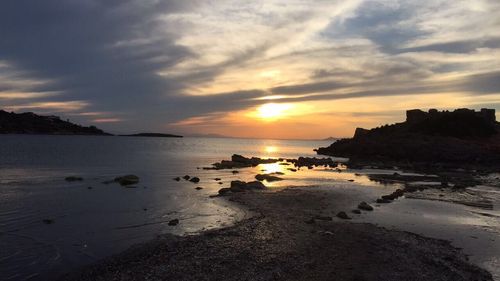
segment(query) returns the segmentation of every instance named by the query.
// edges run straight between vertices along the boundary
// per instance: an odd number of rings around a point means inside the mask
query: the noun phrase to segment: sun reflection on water
[[[278,152],[278,148],[275,146],[265,146],[264,149],[265,152],[269,154],[271,153],[275,153]]]
[[[281,165],[278,163],[272,163],[268,164],[260,164],[259,167],[261,167],[261,171],[266,173],[267,174],[276,173],[278,172],[285,173],[285,168],[286,166]]]

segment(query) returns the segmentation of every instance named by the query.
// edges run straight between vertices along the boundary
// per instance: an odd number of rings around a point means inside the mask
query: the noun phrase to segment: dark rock
[[[92,189],[93,187],[92,186],[88,186],[87,189]]]
[[[385,203],[383,204],[387,203],[391,203],[393,201],[391,200],[380,198],[376,200],[376,203],[380,203],[378,204]]]
[[[217,170],[222,169],[231,169],[238,168],[253,167],[262,164],[274,163],[280,161],[277,159],[262,159],[257,157],[247,158],[246,157],[239,155],[236,154],[232,155],[231,160],[223,160],[220,162],[212,164],[213,168]]]
[[[444,163],[494,165],[500,164],[500,125],[491,114],[495,111],[484,109],[479,112],[466,109],[458,109],[452,112],[445,111],[428,113],[418,110],[407,111],[407,118],[406,122],[383,126],[369,130],[357,130],[353,138],[339,140],[327,147],[319,148],[317,152],[319,154],[341,157],[348,157],[353,162],[366,160],[371,161],[375,160],[383,162],[396,161],[407,163],[427,163],[435,166]],[[439,163],[435,161],[439,159]]]
[[[275,181],[279,181],[284,179],[282,178],[268,174],[259,174],[254,177],[259,181],[261,181],[265,180],[269,182]]]
[[[42,222],[46,224],[53,224],[54,222],[54,220],[52,219],[43,219]]]
[[[352,179],[347,180],[350,182],[354,182],[354,180]]]
[[[351,213],[357,214],[361,214],[361,211],[359,209],[355,209],[351,211],[353,212]]]
[[[328,221],[332,221],[333,219],[332,217],[328,216],[324,216],[316,215],[318,216],[314,216],[313,219],[318,220]]]
[[[197,187],[194,189],[198,190],[202,190],[204,188],[202,187]]]
[[[178,181],[182,180],[181,179],[180,177],[176,177],[174,178],[173,179],[173,180]]]
[[[236,170],[233,170],[232,173],[234,174],[238,174],[240,172]]]
[[[293,172],[297,172],[297,169],[293,168],[288,168],[286,169]]]
[[[220,178],[214,178],[215,181],[220,181],[222,179]]]
[[[305,224],[314,224],[315,222],[314,218],[312,218],[303,222],[307,223]]]
[[[338,213],[337,214],[336,216],[339,218],[344,219],[351,219],[345,212],[342,211]]]
[[[185,180],[189,180],[190,178],[190,176],[188,175],[186,175],[182,178]]]
[[[135,175],[124,175],[126,176],[116,177],[114,180],[114,182],[116,182],[123,186],[129,186],[127,185],[137,184],[139,181],[139,177]]]
[[[296,160],[292,162],[299,167],[306,166],[310,169],[312,169],[314,165],[315,166],[334,166],[335,164],[331,158],[327,158],[305,157],[300,157]],[[289,161],[287,162],[291,162],[293,161]]]
[[[238,181],[232,181],[230,187],[231,185],[230,190],[234,192],[239,192],[249,190],[253,190],[258,189],[256,190],[261,190],[266,188],[265,185],[258,181],[247,182],[236,180]]]
[[[219,195],[223,196],[229,193],[231,190],[230,188],[221,188],[218,192]]]
[[[373,211],[373,207],[367,203],[363,201],[364,202],[359,203],[358,208],[362,210],[371,211]]]
[[[168,225],[173,226],[175,226],[179,224],[179,219],[172,219],[174,220],[170,220],[168,223]]]
[[[83,181],[83,178],[78,176],[68,176],[70,177],[66,177],[65,180],[69,182],[78,181]]]
[[[189,181],[195,183],[197,183],[201,180],[197,177],[192,177]]]

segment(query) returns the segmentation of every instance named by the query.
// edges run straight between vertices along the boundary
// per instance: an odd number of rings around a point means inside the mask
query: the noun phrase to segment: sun
[[[286,115],[288,110],[291,109],[292,105],[287,104],[268,103],[262,105],[257,108],[257,116],[262,119],[267,120],[275,120],[282,117]]]

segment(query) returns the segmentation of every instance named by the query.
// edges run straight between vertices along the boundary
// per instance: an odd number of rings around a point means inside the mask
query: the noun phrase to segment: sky
[[[275,0],[256,1],[196,0],[1,0],[0,5],[0,108],[8,111],[58,115],[77,123],[96,126],[112,133],[157,132],[184,134],[218,134],[236,137],[314,139],[351,136],[356,127],[370,127],[403,121],[407,109],[495,108],[500,111],[500,1],[496,0],[341,0],[337,1]]]

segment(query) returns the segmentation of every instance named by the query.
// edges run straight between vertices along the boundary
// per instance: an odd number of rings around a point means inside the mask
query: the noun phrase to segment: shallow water
[[[463,249],[463,253],[469,256],[470,261],[492,273],[494,280],[500,280],[500,190],[494,187],[482,186],[467,189],[478,193],[492,201],[493,209],[487,209],[440,201],[402,198],[390,204],[384,204],[376,209],[372,214],[360,217],[358,221],[373,223],[391,229],[407,231],[428,237],[450,241],[454,247]]]
[[[208,198],[220,188],[228,186],[232,179],[251,180],[263,167],[242,170],[240,174],[233,174],[230,169],[217,171],[196,169],[224,159],[229,159],[233,152],[248,156],[274,157],[314,156],[313,148],[325,145],[329,142],[202,138],[136,138],[128,137],[0,135],[0,254],[0,274],[2,280],[33,280],[51,277],[121,251],[133,244],[143,242],[163,233],[184,234],[227,225],[247,216],[243,210],[220,198]],[[125,188],[115,184],[103,184],[102,182],[123,174],[136,174],[142,179],[136,188]],[[197,184],[185,181],[176,182],[171,179],[186,174],[200,177],[201,181]],[[300,183],[305,177],[297,174],[279,184]],[[84,182],[66,182],[64,178],[71,175],[84,177]],[[169,226],[168,221],[175,218],[181,220],[178,226]],[[301,184],[325,180],[320,177],[312,177]],[[266,165],[267,170],[286,168],[281,166]],[[217,177],[222,178],[222,185],[212,179]],[[54,223],[47,224],[42,221],[50,219]],[[194,190],[199,185],[203,190]]]
[[[209,198],[222,187],[228,187],[231,180],[251,181],[257,173],[282,172],[284,180],[270,183],[264,182],[272,191],[291,186],[313,186],[336,194],[332,215],[341,210],[349,211],[361,200],[372,202],[381,195],[389,193],[402,186],[398,184],[383,185],[370,180],[367,175],[377,173],[393,174],[396,170],[347,170],[341,165],[340,170],[320,167],[313,169],[302,168],[296,172],[288,171],[289,166],[276,163],[241,169],[236,174],[231,170],[203,170],[202,168],[238,153],[247,156],[296,158],[300,156],[316,156],[312,149],[330,144],[324,141],[299,141],[199,138],[153,138],[66,136],[13,136],[0,136],[0,268],[1,280],[46,280],[124,250],[134,244],[143,242],[165,233],[184,235],[231,224],[248,216],[245,210],[222,198]],[[388,227],[416,232],[432,237],[454,240],[454,245],[465,248],[466,253],[473,255],[472,261],[489,269],[498,264],[498,232],[500,226],[491,224],[499,218],[475,214],[477,209],[454,204],[422,200],[401,199],[391,204],[380,206],[373,212],[354,217],[354,221],[375,223]],[[137,174],[141,182],[134,188],[125,188],[115,184],[103,184],[102,182],[124,174]],[[177,182],[171,178],[186,175],[199,176],[201,181],[196,184],[183,180]],[[80,182],[66,182],[63,178],[74,175],[85,178]],[[181,222],[176,226],[169,226],[168,222],[176,217]],[[480,225],[477,215],[489,222],[489,226]],[[494,198],[498,189],[493,188],[491,193]],[[51,224],[43,223],[47,219],[54,220]],[[493,212],[497,212],[499,206],[495,205]],[[468,235],[480,238],[462,238]],[[213,178],[221,178],[221,184]]]

